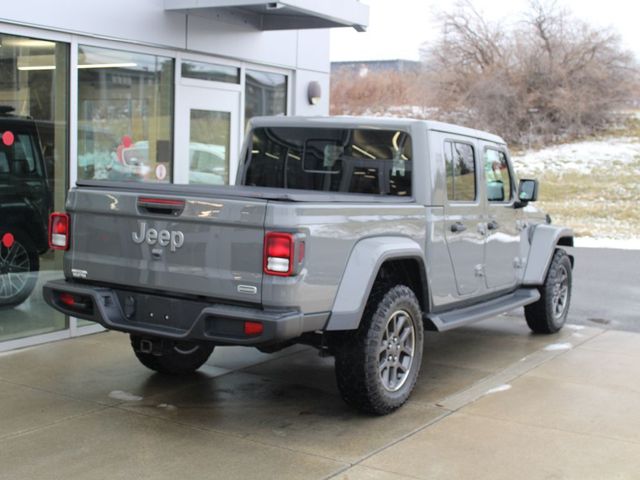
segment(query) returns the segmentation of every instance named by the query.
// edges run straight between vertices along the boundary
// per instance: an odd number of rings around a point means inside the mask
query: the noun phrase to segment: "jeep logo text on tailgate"
[[[147,229],[147,226],[145,222],[140,222],[140,232],[132,232],[132,239],[137,244],[141,244],[145,242],[150,245],[155,245],[156,243],[163,247],[170,246],[170,250],[174,252],[184,244],[184,234],[180,231],[157,230],[153,228]]]

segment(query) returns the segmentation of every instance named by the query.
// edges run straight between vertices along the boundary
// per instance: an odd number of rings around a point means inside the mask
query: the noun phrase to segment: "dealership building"
[[[100,331],[101,326],[61,315],[45,305],[40,288],[45,280],[62,277],[62,254],[47,249],[46,234],[48,212],[63,210],[67,190],[81,179],[166,183],[233,184],[246,123],[251,117],[261,115],[326,115],[329,108],[329,29],[343,27],[364,30],[368,21],[368,7],[355,0],[287,0],[272,2],[253,0],[125,0],[70,2],[25,0],[2,3],[0,18],[0,351]]]

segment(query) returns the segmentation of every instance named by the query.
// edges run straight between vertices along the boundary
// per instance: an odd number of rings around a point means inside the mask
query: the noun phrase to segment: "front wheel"
[[[387,414],[397,409],[405,403],[413,390],[421,367],[423,344],[423,327],[419,303],[413,291],[404,285],[397,285],[387,289],[374,287],[374,291],[370,297],[358,330],[343,334],[335,349],[336,359],[336,376],[339,389],[346,403],[364,412],[379,415]]]
[[[143,365],[152,370],[165,374],[176,375],[193,373],[207,361],[213,351],[214,346],[209,344],[189,342],[172,342],[168,348],[164,348],[160,353],[143,351],[141,347],[141,342],[145,339],[136,335],[130,335],[132,349],[137,358]]]
[[[558,331],[564,326],[568,313],[571,298],[572,276],[572,266],[569,257],[564,250],[558,248],[555,252],[544,283],[539,289],[541,297],[538,301],[530,305],[525,306],[525,317],[528,325],[534,333],[554,333]]]

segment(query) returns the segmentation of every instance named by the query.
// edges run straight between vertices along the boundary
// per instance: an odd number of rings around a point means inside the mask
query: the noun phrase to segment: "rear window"
[[[404,196],[411,196],[411,180],[412,152],[410,135],[405,132],[393,130],[317,128],[278,128],[258,128],[252,131],[252,145],[246,159],[244,184],[254,186],[336,192]]]
[[[0,140],[0,174],[8,174],[13,177],[17,177],[42,178],[43,174],[41,165],[40,146],[38,138],[35,135],[35,130],[33,133],[28,131],[18,132],[14,130],[6,130],[12,133],[12,143],[8,145]],[[3,126],[0,126],[0,131],[3,131]]]

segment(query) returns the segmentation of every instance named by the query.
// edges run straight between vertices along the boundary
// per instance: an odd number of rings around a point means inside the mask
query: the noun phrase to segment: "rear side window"
[[[39,150],[38,141],[32,134],[19,132],[21,133],[14,133],[14,142],[9,146],[0,143],[0,174],[8,174],[13,177],[41,177],[43,174],[41,166],[41,159]]]
[[[252,146],[246,158],[244,185],[254,186],[336,192],[407,196],[411,195],[412,150],[410,136],[405,132],[393,130],[319,128],[301,128],[278,127],[274,128],[257,128],[252,133]]]
[[[8,157],[7,156],[5,152],[1,151],[0,152],[0,174],[6,174],[10,172],[9,163]]]
[[[17,134],[14,146],[14,167],[18,170],[27,174],[31,174],[35,172],[36,168],[35,150],[34,148],[32,136],[27,134]]]
[[[476,198],[476,176],[474,148],[470,144],[452,141],[444,141],[444,155],[447,178],[447,197],[449,201],[474,201]]]

